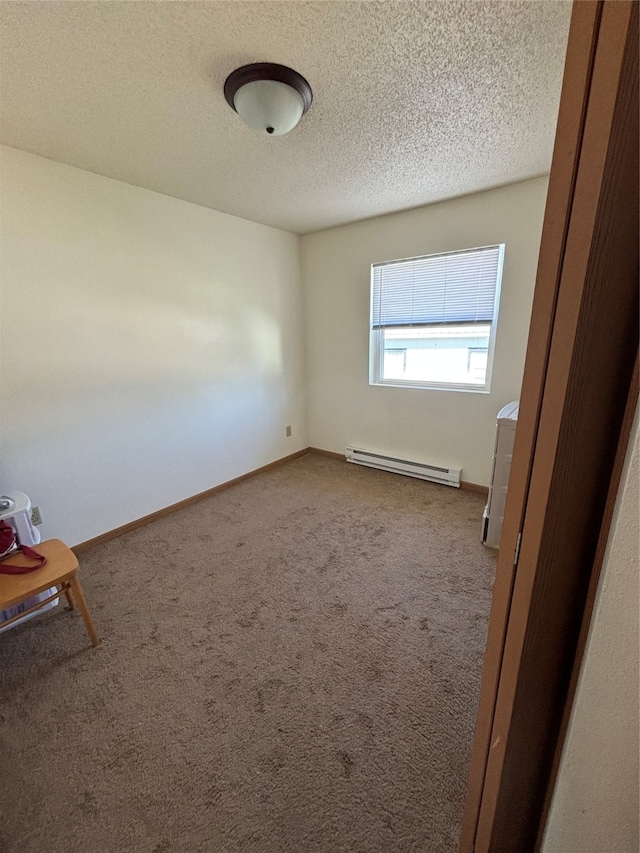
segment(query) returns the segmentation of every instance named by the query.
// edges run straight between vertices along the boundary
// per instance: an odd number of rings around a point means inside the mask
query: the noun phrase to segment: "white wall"
[[[638,510],[640,499],[640,441],[637,417],[618,497],[584,659],[543,846],[544,853],[634,853],[640,849],[639,806],[639,728],[640,724],[639,637],[639,600],[640,528]]]
[[[43,537],[58,536],[73,545],[216,485],[307,446],[299,246],[299,237],[4,147],[0,152],[2,241],[0,245],[0,279],[2,299],[2,413],[0,491],[24,490],[43,511]],[[293,438],[284,437],[287,424],[293,426]]]
[[[497,412],[504,404],[519,398],[548,179],[540,178],[507,187],[308,235],[301,239],[305,297],[310,445],[342,453],[349,444],[390,452],[433,463],[461,466],[463,480],[488,485]],[[491,394],[373,386],[368,385],[370,266],[375,262],[505,242],[505,260]]]

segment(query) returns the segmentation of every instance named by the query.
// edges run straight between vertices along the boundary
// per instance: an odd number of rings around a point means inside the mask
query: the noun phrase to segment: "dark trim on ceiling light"
[[[227,103],[235,110],[234,98],[238,90],[243,86],[251,82],[262,80],[271,80],[283,83],[289,86],[299,93],[303,100],[303,114],[307,112],[312,103],[313,97],[311,87],[305,78],[297,72],[286,66],[278,64],[262,62],[245,65],[230,73],[224,84],[224,93]]]

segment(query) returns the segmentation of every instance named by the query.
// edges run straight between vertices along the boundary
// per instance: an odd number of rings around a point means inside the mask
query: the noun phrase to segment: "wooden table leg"
[[[83,618],[93,646],[97,646],[100,642],[92,619],[76,572],[69,579],[74,599]]]
[[[66,586],[64,590],[69,609],[73,611],[75,607],[70,587]]]

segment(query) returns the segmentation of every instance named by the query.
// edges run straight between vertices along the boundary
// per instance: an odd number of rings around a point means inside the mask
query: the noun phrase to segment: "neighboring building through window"
[[[504,244],[493,246],[439,254],[372,265],[371,276],[370,383],[489,392],[504,251]]]

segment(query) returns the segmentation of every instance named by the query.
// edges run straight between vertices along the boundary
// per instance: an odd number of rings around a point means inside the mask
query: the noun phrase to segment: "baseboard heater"
[[[449,468],[412,461],[352,447],[348,447],[346,451],[346,460],[350,462],[374,468],[427,480],[438,483],[456,487],[460,486],[461,469]]]

